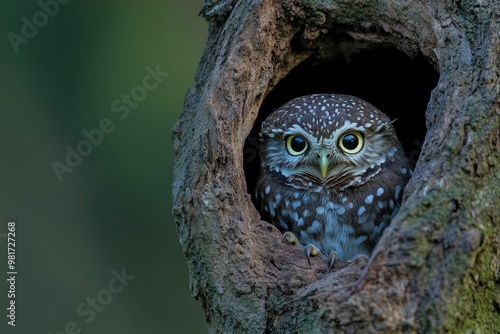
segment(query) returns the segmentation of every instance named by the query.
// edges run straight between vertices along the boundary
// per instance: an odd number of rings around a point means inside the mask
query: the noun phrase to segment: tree
[[[174,214],[180,241],[187,259],[192,295],[202,302],[211,333],[371,333],[375,332],[392,333],[499,333],[500,329],[500,111],[499,89],[500,63],[499,1],[491,0],[430,2],[402,0],[360,1],[328,0],[229,0],[207,1],[202,12],[210,23],[207,45],[196,74],[194,86],[188,91],[183,112],[173,131],[176,154],[174,172]],[[330,273],[324,260],[315,258],[309,266],[301,251],[280,242],[281,233],[269,223],[261,220],[249,194],[254,181],[248,156],[255,155],[246,139],[255,131],[268,103],[278,104],[279,97],[270,98],[287,76],[298,68],[340,59],[348,60],[358,54],[379,49],[402,52],[407,56],[423,60],[439,74],[437,85],[431,92],[425,112],[424,142],[411,181],[406,188],[402,206],[369,259],[361,257],[350,263],[338,263]],[[290,90],[302,86],[299,81],[287,85]],[[399,132],[412,131],[409,124]]]

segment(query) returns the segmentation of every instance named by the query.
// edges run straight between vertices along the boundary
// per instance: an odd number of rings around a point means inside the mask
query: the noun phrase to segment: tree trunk
[[[174,129],[175,162],[174,175],[174,214],[180,241],[187,259],[192,293],[203,305],[211,333],[500,333],[500,144],[499,57],[500,53],[499,2],[493,0],[431,1],[387,0],[372,1],[336,0],[207,0],[202,12],[210,23],[208,42],[192,87],[187,94],[183,112]],[[419,82],[400,91],[408,96],[395,105],[399,84],[378,76],[383,84],[374,81],[361,92],[368,96],[373,89],[380,105],[387,104],[393,118],[404,119],[395,123],[399,134],[410,133],[419,126],[411,117],[421,118],[423,131],[405,141],[422,145],[413,176],[406,188],[402,207],[385,232],[369,260],[361,257],[350,263],[338,263],[330,273],[324,260],[313,257],[310,266],[301,251],[280,241],[281,233],[268,222],[262,221],[249,193],[256,179],[254,167],[258,165],[253,137],[263,117],[285,100],[316,88],[323,91],[342,90],[344,82],[354,92],[363,84],[363,76],[378,67],[376,63],[357,72],[358,82],[338,81],[334,74],[324,81],[328,67],[343,62],[345,69],[351,63],[390,58],[393,51],[422,62],[432,69],[437,79],[422,100]],[[410,85],[412,66],[398,76]],[[309,88],[301,78],[315,72]],[[404,144],[408,154],[414,153],[411,143]],[[386,73],[393,73],[388,63]]]

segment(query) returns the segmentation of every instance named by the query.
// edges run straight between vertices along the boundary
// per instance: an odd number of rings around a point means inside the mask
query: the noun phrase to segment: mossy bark
[[[500,333],[500,60],[499,2],[491,0],[431,2],[396,0],[377,1],[327,0],[208,1],[203,12],[211,23],[207,46],[199,66],[193,87],[188,91],[183,112],[174,129],[175,162],[173,191],[175,220],[190,272],[190,285],[193,296],[203,303],[211,333],[417,333]],[[254,124],[263,100],[282,78],[306,58],[326,59],[342,56],[360,49],[380,46],[398,49],[409,55],[424,57],[440,74],[438,85],[433,91],[426,111],[427,133],[413,177],[405,190],[403,205],[368,261],[360,257],[349,265],[340,263],[329,273],[323,261],[312,261],[310,266],[300,251],[280,242],[280,231],[261,219],[248,194],[243,167],[243,145]],[[340,32],[349,39],[336,39]]]

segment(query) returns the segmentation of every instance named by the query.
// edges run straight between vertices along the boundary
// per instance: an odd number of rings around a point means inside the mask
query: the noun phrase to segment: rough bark
[[[181,244],[187,258],[192,295],[202,302],[211,333],[403,333],[499,333],[500,329],[500,120],[499,82],[500,66],[499,2],[490,0],[467,1],[339,0],[227,0],[208,1],[202,12],[211,22],[207,46],[197,72],[194,85],[187,94],[183,112],[174,129],[175,160],[173,194],[175,219]],[[421,153],[412,178],[406,189],[403,205],[368,261],[360,257],[350,264],[340,263],[329,273],[324,261],[314,259],[310,266],[300,251],[280,242],[280,232],[260,217],[248,193],[244,170],[244,143],[253,127],[264,99],[291,70],[307,58],[324,59],[340,57],[338,31],[343,33],[351,50],[384,46],[426,59],[439,72],[439,82],[433,91],[425,113],[427,130]]]

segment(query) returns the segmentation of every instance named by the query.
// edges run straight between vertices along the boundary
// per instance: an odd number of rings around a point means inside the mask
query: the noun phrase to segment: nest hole
[[[253,128],[245,143],[244,152],[244,168],[248,191],[254,200],[255,185],[260,171],[259,146],[258,135],[263,121],[275,110],[291,99],[305,95],[319,93],[332,93],[353,95],[370,103],[389,116],[394,122],[394,127],[408,157],[414,166],[417,162],[426,132],[425,113],[432,89],[437,85],[439,76],[432,65],[423,58],[412,58],[400,51],[393,49],[368,49],[346,58],[322,61],[305,61],[294,69],[276,85],[264,100]]]

